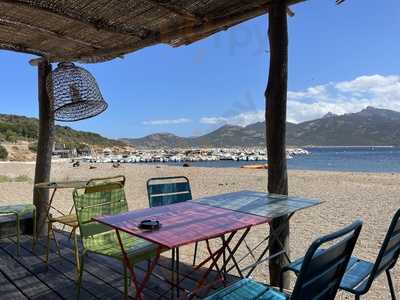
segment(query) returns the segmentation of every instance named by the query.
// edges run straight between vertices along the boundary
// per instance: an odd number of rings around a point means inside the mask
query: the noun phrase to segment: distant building
[[[77,156],[77,152],[76,149],[67,149],[64,144],[56,144],[56,142],[53,146],[52,155],[61,158],[68,158],[75,157]]]
[[[77,149],[77,154],[80,156],[91,156],[92,154],[92,150],[90,146],[88,145],[84,145],[86,146],[79,148],[81,149]]]
[[[109,148],[105,148],[103,151],[103,155],[104,157],[108,157],[112,155],[112,150]]]

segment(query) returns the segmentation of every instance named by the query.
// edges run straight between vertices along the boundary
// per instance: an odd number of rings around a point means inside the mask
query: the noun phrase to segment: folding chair
[[[354,223],[338,231],[315,240],[311,245],[305,255],[304,260],[291,295],[282,291],[282,288],[279,290],[247,278],[239,281],[230,286],[225,288],[206,298],[208,300],[213,300],[222,299],[226,300],[235,299],[251,300],[255,299],[268,300],[282,300],[286,299],[299,300],[315,300],[320,299],[329,300],[333,300],[335,297],[346,268],[359,235],[362,225],[362,221],[355,221]],[[322,245],[326,245],[328,242],[330,245],[325,251],[321,252],[318,251]]]
[[[374,263],[360,259],[356,257],[351,258],[348,265],[343,279],[340,285],[340,288],[355,295],[355,299],[360,299],[360,296],[366,294],[369,290],[374,280],[385,271],[392,299],[396,299],[395,291],[392,280],[390,270],[396,265],[400,252],[400,208],[395,214],[392,220],[378,255]],[[297,260],[285,267],[284,271],[292,271],[298,274],[303,262],[303,258]]]

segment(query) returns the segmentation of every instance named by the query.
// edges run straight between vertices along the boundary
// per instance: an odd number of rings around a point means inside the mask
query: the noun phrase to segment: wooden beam
[[[288,39],[287,16],[287,2],[283,0],[273,0],[269,9],[268,21],[269,19],[268,35],[270,47],[270,60],[268,82],[267,88],[265,93],[266,103],[266,131],[268,162],[268,192],[287,195],[288,191],[287,163],[286,158],[286,119],[287,97],[288,57]],[[284,216],[273,220],[271,224],[271,231],[276,231],[281,230],[278,236],[280,243],[273,239],[269,239],[270,255],[273,255],[282,249],[280,242],[289,256],[289,227],[288,216]],[[269,261],[270,277],[270,281],[273,286],[279,286],[281,268],[287,264],[284,254]],[[286,271],[283,281],[283,285],[286,289],[289,284],[289,278]]]
[[[154,32],[144,39],[137,43],[133,43],[131,42],[124,45],[119,45],[118,47],[106,49],[80,54],[74,57],[63,58],[66,60],[81,60],[87,57],[98,56],[118,55],[131,52],[160,43],[170,43],[176,40],[195,40],[197,35],[204,37],[205,33],[218,31],[222,29],[226,30],[230,27],[255,17],[266,14],[269,5],[264,5],[266,6],[254,8],[253,9],[212,20],[208,20],[207,22],[199,24],[194,24],[191,22],[187,22],[184,26],[169,28],[163,28],[158,32]],[[54,58],[49,58],[53,60],[58,60]]]
[[[51,65],[46,61],[41,61],[38,65],[38,91],[39,113],[39,136],[38,141],[34,183],[45,182],[49,182],[50,180],[52,150],[54,141],[54,121],[51,101],[48,95],[46,87],[46,80],[49,74],[51,74]],[[49,193],[47,189],[40,189],[34,188],[33,193],[33,201],[37,209],[38,219],[38,224],[45,224],[46,220],[46,210],[49,199]],[[43,230],[38,235],[46,234],[46,226],[37,226]]]
[[[144,0],[154,5],[155,6],[159,7],[179,16],[187,20],[201,22],[205,21],[201,17],[197,16],[191,12],[181,7],[177,7],[170,4],[160,2],[156,0]]]

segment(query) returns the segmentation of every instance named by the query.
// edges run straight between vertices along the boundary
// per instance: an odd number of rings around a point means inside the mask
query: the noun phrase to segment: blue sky
[[[109,110],[95,118],[73,123],[61,123],[77,129],[97,132],[109,137],[137,137],[156,132],[170,132],[184,136],[189,136],[202,134],[227,123],[243,125],[262,120],[264,107],[264,92],[267,80],[268,66],[267,18],[263,16],[189,46],[174,48],[164,45],[147,48],[110,62],[84,65],[96,78],[104,97],[109,102]],[[296,15],[289,19],[289,71],[288,120],[298,122],[319,117],[330,111],[337,113],[355,112],[369,105],[400,110],[400,6],[397,0],[349,0],[337,7],[332,0],[310,0],[291,7]],[[37,94],[36,69],[27,63],[32,56],[4,51],[0,51],[2,98],[0,104],[0,112],[37,117]]]

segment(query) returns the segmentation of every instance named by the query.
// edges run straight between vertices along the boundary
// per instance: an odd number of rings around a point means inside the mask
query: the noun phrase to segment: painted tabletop
[[[321,201],[312,199],[307,199],[296,197],[284,196],[286,195],[270,194],[244,190],[244,191],[235,192],[206,197],[194,200],[193,202],[208,206],[229,209],[239,212],[252,214],[265,217],[271,219],[290,214],[302,209],[308,208],[322,203]]]
[[[57,182],[44,182],[35,184],[36,189],[37,188],[48,189],[53,189],[72,188],[70,189],[77,188],[81,188],[86,186],[87,182],[88,181],[61,181]]]
[[[218,237],[230,232],[269,222],[267,218],[216,207],[211,207],[199,204],[191,201],[171,205],[154,207],[120,214],[112,216],[105,216],[94,218],[94,220],[120,230],[142,238],[168,248],[173,248],[208,239]],[[159,230],[149,231],[139,229],[138,226],[142,220],[158,220],[162,225]]]

